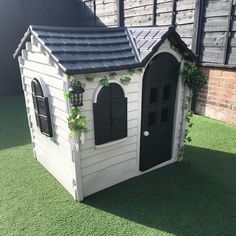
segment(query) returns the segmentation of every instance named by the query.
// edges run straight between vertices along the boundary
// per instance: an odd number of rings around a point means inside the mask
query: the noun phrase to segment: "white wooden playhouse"
[[[181,158],[179,151],[183,144],[186,115],[182,108],[188,95],[188,89],[183,86],[180,70],[186,61],[194,60],[195,56],[187,47],[173,28],[148,27],[116,28],[66,28],[35,26],[30,26],[13,56],[18,57],[34,154],[36,159],[61,183],[76,200],[80,201],[87,196],[128,179],[177,161]],[[74,109],[81,114],[77,117],[82,123],[77,125],[75,130],[67,121]],[[85,133],[86,120],[88,132]],[[71,135],[72,130],[76,135]]]

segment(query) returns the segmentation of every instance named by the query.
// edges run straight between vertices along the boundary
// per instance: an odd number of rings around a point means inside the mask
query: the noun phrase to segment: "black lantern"
[[[74,85],[71,85],[73,86],[69,88],[70,98],[70,100],[71,104],[72,104],[77,107],[78,106],[83,106],[83,94],[85,90],[82,87],[80,82],[76,82],[78,83],[74,83]]]

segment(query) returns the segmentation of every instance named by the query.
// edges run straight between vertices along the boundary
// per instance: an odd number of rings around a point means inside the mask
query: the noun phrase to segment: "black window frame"
[[[112,82],[107,86],[102,87],[98,93],[96,102],[93,103],[94,128],[95,141],[95,145],[101,145],[123,139],[127,137],[128,130],[127,110],[128,100],[121,85],[117,83]]]
[[[53,137],[53,133],[52,129],[51,118],[50,114],[48,98],[44,96],[43,90],[39,80],[35,78],[34,78],[31,83],[32,95],[34,110],[36,120],[36,124],[39,129],[41,133],[48,137]]]

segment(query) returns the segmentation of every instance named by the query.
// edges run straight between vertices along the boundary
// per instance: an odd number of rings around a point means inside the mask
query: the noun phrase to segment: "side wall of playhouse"
[[[35,41],[32,35],[31,42],[26,43],[26,49],[22,51],[22,55],[19,59],[20,68],[22,80],[22,85],[24,92],[26,107],[34,153],[36,158],[69,192],[71,194],[75,197],[75,168],[72,156],[67,119],[67,104],[64,98],[64,90],[65,82],[57,67],[50,59],[39,44]],[[44,96],[47,96],[49,101],[49,106],[52,124],[53,134],[52,138],[46,136],[42,134],[36,124],[32,95],[31,82],[35,78],[39,80],[43,88]]]

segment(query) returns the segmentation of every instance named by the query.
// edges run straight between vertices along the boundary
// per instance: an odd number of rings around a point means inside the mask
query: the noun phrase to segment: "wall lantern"
[[[72,105],[77,107],[79,106],[83,106],[83,94],[85,90],[82,87],[80,82],[77,82],[73,83],[72,87],[69,88],[70,97],[70,101]]]

